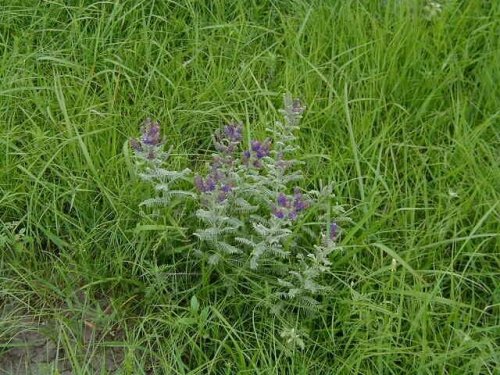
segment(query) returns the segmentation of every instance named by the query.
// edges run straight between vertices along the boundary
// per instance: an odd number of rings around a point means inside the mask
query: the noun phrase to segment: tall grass
[[[500,133],[500,38],[500,3],[493,1],[443,1],[443,12],[430,21],[423,18],[421,1],[160,1],[63,1],[4,0],[0,5],[0,346],[6,350],[15,329],[28,317],[54,325],[49,334],[62,347],[76,374],[93,374],[92,356],[113,346],[125,349],[120,365],[124,374],[286,373],[309,374],[352,373],[493,374],[499,363]],[[179,261],[179,254],[191,251],[179,217],[190,207],[174,206],[157,222],[140,217],[137,206],[152,193],[134,175],[127,139],[148,115],[161,121],[169,143],[175,145],[171,167],[201,169],[208,157],[211,132],[233,118],[246,123],[253,135],[262,136],[266,125],[276,119],[284,90],[301,97],[307,106],[300,135],[305,178],[309,188],[333,178],[337,201],[347,207],[354,222],[342,235],[343,253],[334,258],[333,291],[318,314],[303,319],[305,350],[287,347],[281,335],[286,320],[265,308],[266,285],[248,282],[231,297],[218,283],[202,282],[204,271]],[[89,324],[97,327],[90,339],[85,339]]]

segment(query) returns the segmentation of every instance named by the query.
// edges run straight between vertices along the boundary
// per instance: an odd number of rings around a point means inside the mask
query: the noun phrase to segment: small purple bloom
[[[273,209],[273,213],[275,217],[279,219],[283,219],[285,216],[285,214],[283,210],[277,209],[275,206]]]
[[[233,124],[226,125],[223,130],[227,138],[232,142],[240,142],[242,139],[242,125],[233,123]]]
[[[221,189],[224,193],[229,193],[232,189],[232,187],[230,185],[226,184],[222,186]]]
[[[252,140],[251,143],[251,147],[252,151],[257,152],[261,147],[261,143],[257,140]]]
[[[216,182],[212,177],[208,177],[205,182],[205,187],[206,191],[214,191],[216,187]]]
[[[268,149],[267,151],[263,149],[262,149],[258,151],[257,152],[256,154],[257,158],[262,159],[264,157],[269,155]]]
[[[290,220],[295,220],[297,217],[297,212],[294,210],[291,211],[291,213],[290,211],[288,216]]]
[[[271,143],[270,139],[266,139],[261,145],[260,149],[256,152],[256,154],[259,159],[269,156]]]
[[[269,156],[271,143],[269,139],[267,139],[263,142],[256,140],[252,140],[250,144],[250,150],[247,150],[242,153],[242,161],[246,166],[250,166],[250,162],[253,167],[258,169],[262,168],[262,164],[261,159],[267,156]]]
[[[251,150],[256,153],[255,154],[258,159],[262,159],[264,157],[269,156],[270,148],[270,141],[271,140],[267,139],[262,143],[260,141],[254,140],[251,143]]]
[[[251,157],[251,152],[247,150],[242,153],[242,160],[245,165],[248,165],[249,160]]]
[[[215,180],[211,177],[206,178],[204,181],[202,177],[196,176],[194,180],[195,186],[200,192],[205,193],[213,191],[216,189],[216,184]]]
[[[335,241],[337,238],[338,230],[338,226],[336,222],[332,222],[329,227],[329,237],[331,241]]]
[[[308,208],[309,207],[309,203],[308,202],[304,200],[303,196],[298,187],[294,187],[294,201],[293,205],[296,212],[299,212],[304,210]]]
[[[281,193],[280,193],[277,199],[278,205],[281,207],[286,207],[290,204],[289,203],[288,199],[285,194]]]
[[[220,152],[227,156],[233,154],[236,150],[242,139],[242,124],[229,124],[218,130],[213,136],[215,148]]]
[[[299,212],[304,210],[308,208],[308,206],[309,206],[307,202],[302,200],[297,200],[295,201],[294,202],[294,207],[295,211]]]

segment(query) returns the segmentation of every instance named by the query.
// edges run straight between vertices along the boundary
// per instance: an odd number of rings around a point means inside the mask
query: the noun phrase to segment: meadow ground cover
[[[372,374],[493,374],[499,367],[500,307],[500,111],[500,2],[492,1],[339,1],[62,1],[0,0],[0,374],[189,374]],[[281,118],[283,92],[291,92],[305,103],[294,156],[301,164],[300,193],[318,189],[333,181],[332,206],[341,205],[350,221],[339,223],[342,233],[320,282],[329,286],[313,310],[285,299],[285,308],[273,298],[276,275],[199,258],[201,222],[192,217],[200,208],[195,199],[174,197],[169,204],[153,209],[139,205],[156,194],[152,186],[141,179],[129,138],[137,136],[145,117],[160,121],[162,134],[172,150],[163,168],[173,171],[191,170],[190,180],[178,180],[180,189],[193,191],[194,175],[199,175],[198,188],[208,191],[206,166],[215,151],[211,134],[234,122],[245,124],[240,141],[255,154],[267,154],[266,130]],[[303,228],[316,225],[320,212],[312,206],[297,220]],[[297,190],[277,200],[277,209],[286,208]]]

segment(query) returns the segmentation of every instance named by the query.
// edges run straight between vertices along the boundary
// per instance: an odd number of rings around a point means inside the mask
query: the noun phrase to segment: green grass
[[[62,1],[4,0],[0,2],[0,292],[0,352],[26,317],[52,324],[49,334],[68,355],[75,374],[95,374],[90,362],[97,352],[112,347],[124,347],[123,374],[409,374],[495,374],[500,362],[500,202],[500,3],[496,1],[446,1],[443,13],[430,23],[423,18],[421,1],[140,1]],[[139,216],[137,205],[151,194],[150,188],[134,177],[126,140],[138,132],[138,125],[147,115],[161,121],[169,142],[175,146],[174,167],[201,168],[210,147],[210,133],[229,120],[239,119],[262,137],[266,125],[277,119],[284,91],[300,96],[308,106],[300,133],[307,187],[317,186],[320,180],[334,179],[338,202],[347,206],[354,223],[345,229],[342,253],[336,256],[331,277],[332,293],[317,314],[300,318],[305,335],[305,350],[287,349],[280,334],[290,317],[272,315],[266,307],[265,279],[229,296],[221,285],[207,283],[207,271],[186,260],[188,236],[173,207],[161,221],[153,222]],[[85,320],[98,326],[93,336],[85,340]],[[193,294],[198,298],[199,309],[189,307]],[[397,270],[391,271],[392,259],[397,259]]]

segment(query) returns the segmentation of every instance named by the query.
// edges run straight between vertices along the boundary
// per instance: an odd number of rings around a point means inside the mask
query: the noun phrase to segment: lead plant
[[[148,118],[143,123],[141,127],[141,137],[130,139],[129,143],[134,152],[136,157],[139,177],[143,180],[152,184],[157,193],[156,197],[150,198],[143,201],[139,206],[152,207],[156,208],[169,205],[174,197],[195,197],[192,191],[179,190],[174,188],[180,180],[185,180],[190,175],[191,171],[187,168],[181,171],[174,171],[165,169],[164,165],[171,156],[172,146],[168,151],[164,151],[164,141],[161,136],[161,131],[160,124]]]
[[[254,272],[277,273],[275,295],[286,298],[296,299],[308,305],[317,303],[315,296],[325,290],[320,280],[331,266],[330,256],[336,247],[339,229],[336,223],[331,223],[328,214],[322,225],[328,226],[318,241],[315,232],[302,227],[303,214],[313,205],[318,206],[310,197],[315,194],[322,195],[315,191],[305,192],[297,185],[304,177],[297,168],[301,164],[293,157],[301,150],[296,144],[300,121],[305,108],[300,101],[285,94],[282,122],[276,122],[274,127],[267,129],[273,139],[252,140],[243,148],[243,125],[236,123],[226,125],[215,133],[213,142],[217,152],[212,155],[206,174],[194,176],[194,185],[199,208],[194,212],[199,224],[193,233],[199,240],[198,251],[208,263],[215,267],[222,261],[238,266],[245,265]],[[162,165],[169,155],[161,150],[163,143],[159,135],[159,125],[147,119],[142,128],[142,137],[138,140],[132,140],[131,145],[139,158],[146,164],[140,175],[143,179],[155,183],[155,189],[165,195],[144,201],[142,205],[168,204],[170,197],[177,195],[194,195],[191,191],[175,190],[171,188],[173,183],[189,174],[189,169],[179,172],[164,170]],[[330,189],[326,194],[328,202],[332,193]],[[225,272],[232,272],[227,268],[219,268]]]

